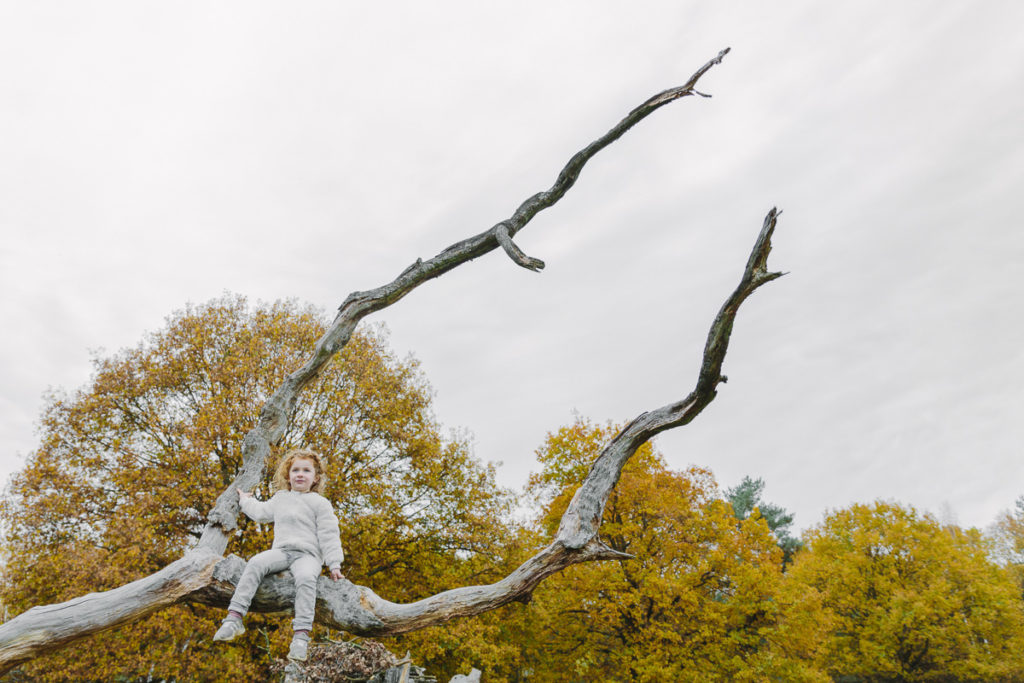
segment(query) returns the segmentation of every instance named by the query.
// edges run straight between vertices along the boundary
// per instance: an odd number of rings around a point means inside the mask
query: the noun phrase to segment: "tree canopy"
[[[766,483],[761,478],[753,479],[746,475],[738,486],[727,489],[725,496],[737,518],[742,520],[754,515],[761,516],[776,536],[784,554],[784,562],[788,564],[792,559],[793,555],[801,546],[800,540],[789,533],[795,516],[781,506],[763,501],[761,497]]]
[[[1007,566],[1017,579],[1023,597],[1024,595],[1024,495],[1016,499],[1014,509],[1005,511],[999,515],[992,529],[995,546],[995,555],[998,561]]]
[[[867,683],[894,681],[986,681],[1009,680],[1024,673],[1024,607],[1011,576],[987,557],[990,547],[978,530],[941,525],[935,518],[893,503],[877,502],[873,504],[857,504],[835,512],[806,534],[807,550],[798,554],[787,578],[820,598],[822,607],[818,616],[825,640],[818,657],[819,665],[833,677],[844,676]]]
[[[1000,517],[992,540],[893,503],[856,504],[833,512],[805,534],[787,572],[781,538],[792,518],[781,506],[762,502],[763,480],[749,478],[721,494],[710,470],[696,466],[676,472],[648,441],[626,462],[602,512],[601,534],[617,559],[568,567],[538,586],[529,602],[408,634],[391,644],[444,677],[477,665],[491,681],[847,681],[860,683],[1001,681],[1024,675],[1024,602],[1013,572],[1019,565],[1021,505]],[[226,297],[178,312],[138,347],[96,359],[91,383],[72,394],[52,394],[40,424],[41,444],[7,488],[0,517],[6,531],[7,564],[0,597],[11,611],[118,584],[148,573],[196,541],[207,512],[234,466],[230,459],[257,403],[277,379],[266,374],[295,360],[295,348],[320,334],[325,323],[317,310],[288,302],[251,307],[241,297]],[[304,396],[279,450],[302,444],[325,453],[330,481],[327,494],[341,514],[349,577],[412,601],[448,588],[505,577],[558,533],[565,512],[605,447],[623,428],[579,418],[549,435],[536,454],[541,469],[531,476],[526,493],[536,514],[528,526],[514,522],[512,494],[495,485],[493,469],[474,460],[465,438],[444,434],[430,412],[431,389],[411,358],[396,359],[381,328],[358,333]],[[240,647],[210,648],[209,635],[222,611],[186,603],[38,660],[22,669],[32,681],[262,679],[289,636],[284,619],[253,615]],[[270,545],[269,527],[243,521],[230,549],[247,557]]]
[[[6,530],[8,561],[1,598],[12,611],[118,585],[155,571],[183,552],[201,534],[207,513],[238,467],[239,440],[252,426],[259,407],[325,329],[322,313],[287,301],[250,307],[243,298],[228,296],[178,312],[137,347],[94,359],[94,376],[87,386],[71,394],[51,394],[40,424],[41,443],[10,483],[0,518]],[[277,452],[304,445],[324,454],[329,482],[326,493],[341,517],[346,576],[403,599],[416,599],[459,583],[499,563],[513,497],[495,484],[493,468],[475,461],[465,438],[444,434],[431,413],[431,390],[413,358],[396,359],[381,328],[359,332],[302,397]],[[25,667],[38,680],[76,680],[88,676],[144,676],[153,671],[164,677],[234,680],[267,663],[280,646],[272,643],[280,620],[258,618],[245,639],[246,657],[236,649],[207,649],[215,612],[201,606],[175,608]],[[271,545],[271,527],[243,520],[230,549],[245,558]],[[183,649],[202,651],[202,656],[182,658]],[[256,492],[268,496],[269,475]]]
[[[546,582],[536,593],[526,616],[524,659],[538,681],[660,681],[757,680],[769,675],[794,680],[810,676],[793,653],[801,650],[800,640],[811,636],[788,629],[784,650],[775,642],[782,634],[780,616],[787,602],[782,583],[782,552],[763,517],[738,518],[720,494],[711,471],[695,466],[679,472],[668,468],[663,457],[648,443],[641,447],[626,466],[604,512],[603,533],[610,546],[634,557],[571,568]],[[530,490],[543,507],[538,520],[542,535],[552,531],[602,445],[620,429],[610,424],[601,427],[581,418],[550,435],[537,455],[543,469],[531,478]]]

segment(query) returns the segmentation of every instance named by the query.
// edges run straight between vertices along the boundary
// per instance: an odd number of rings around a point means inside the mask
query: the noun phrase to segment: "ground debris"
[[[436,679],[427,675],[418,667],[406,666],[409,662],[408,657],[400,658],[392,653],[380,642],[367,639],[357,639],[349,641],[331,641],[310,643],[307,662],[301,664],[280,659],[270,667],[273,674],[285,676],[285,680],[306,683],[382,683],[401,679],[394,675],[401,667],[406,669],[406,680],[410,683],[433,683]]]

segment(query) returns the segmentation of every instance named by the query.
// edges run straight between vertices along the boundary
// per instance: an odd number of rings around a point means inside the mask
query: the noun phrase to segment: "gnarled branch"
[[[523,253],[512,240],[510,233],[510,228],[507,223],[503,222],[495,226],[494,232],[496,238],[509,257],[517,264],[527,269],[535,271],[539,271],[544,268],[545,264],[542,260],[530,257]]]
[[[779,212],[774,207],[767,215],[740,282],[723,305],[710,328],[696,385],[687,398],[640,415],[620,431],[600,453],[564,513],[553,541],[502,580],[490,585],[455,588],[410,604],[398,604],[382,599],[369,589],[344,581],[335,584],[323,577],[318,585],[317,622],[357,634],[367,636],[394,635],[442,623],[454,618],[476,615],[517,600],[526,600],[541,581],[570,565],[589,561],[632,557],[609,548],[600,539],[599,530],[604,508],[625,464],[641,445],[660,432],[691,422],[716,396],[716,386],[725,379],[720,373],[736,315],[741,303],[760,286],[780,277],[783,273],[766,271],[766,260],[771,248],[771,239]],[[186,598],[226,608],[245,563],[242,559],[232,555],[219,565],[214,575],[219,581]],[[286,572],[263,581],[252,608],[271,612],[290,609],[294,599],[294,583]]]
[[[313,354],[302,367],[291,374],[264,405],[257,426],[246,435],[242,445],[243,464],[235,479],[220,496],[208,516],[209,522],[200,541],[200,546],[222,554],[227,547],[228,533],[236,528],[239,511],[236,488],[250,489],[262,479],[266,460],[271,446],[279,441],[294,409],[299,393],[347,342],[361,319],[400,300],[418,286],[498,247],[502,240],[509,242],[539,212],[559,201],[577,180],[584,165],[595,155],[657,109],[675,100],[695,94],[694,88],[700,78],[730,51],[725,48],[695,72],[685,84],[659,93],[638,106],[605,134],[574,155],[559,173],[552,187],[525,200],[510,217],[486,231],[452,245],[428,260],[418,259],[392,281],[375,289],[350,294],[341,305],[332,324],[316,344]],[[529,264],[538,261],[524,256],[513,244],[513,250]],[[518,263],[518,256],[510,254]]]
[[[56,650],[83,637],[131,623],[178,602],[210,583],[216,567],[223,558],[218,554],[198,550],[186,553],[183,557],[151,575],[108,591],[88,594],[62,603],[35,607],[0,626],[0,674],[7,671],[46,652]]]
[[[134,621],[175,602],[192,601],[225,606],[241,571],[241,558],[222,558],[239,513],[236,488],[252,489],[262,478],[271,447],[280,440],[293,413],[299,393],[347,343],[360,319],[396,302],[423,283],[501,246],[518,265],[539,270],[544,264],[523,254],[511,240],[538,212],[556,203],[573,186],[587,160],[663,105],[697,93],[695,83],[729,51],[728,47],[696,71],[686,84],[659,93],[632,110],[618,124],[571,158],[550,188],[526,199],[510,217],[484,232],[457,243],[427,261],[419,259],[389,283],[375,289],[351,293],[303,366],[288,376],[263,407],[256,427],[245,436],[242,446],[242,465],[233,482],[217,499],[199,542],[185,556],[157,573],[105,593],[92,594],[60,604],[34,608],[0,626],[0,674],[32,658],[89,635]],[[455,589],[406,605],[387,602],[368,589],[344,581],[334,584],[321,579],[316,618],[322,623],[365,635],[402,633],[461,616],[474,615],[518,599],[525,599],[543,579],[576,562],[625,557],[601,543],[598,533],[603,508],[625,462],[643,442],[662,430],[689,422],[713,399],[732,326],[738,305],[757,287],[779,275],[764,270],[776,213],[771,211],[740,283],[712,325],[696,390],[684,400],[639,416],[617,435],[599,456],[566,512],[553,542],[498,583]],[[265,580],[252,607],[260,612],[291,609],[293,587],[279,575]]]

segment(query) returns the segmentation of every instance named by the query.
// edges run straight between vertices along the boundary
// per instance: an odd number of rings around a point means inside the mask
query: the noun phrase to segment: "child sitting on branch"
[[[312,450],[296,449],[288,452],[278,465],[274,478],[275,493],[268,502],[260,502],[251,493],[238,489],[241,509],[248,517],[257,522],[274,524],[274,540],[271,549],[257,554],[248,561],[230,602],[228,614],[214,636],[214,641],[229,641],[244,633],[243,618],[259,585],[266,575],[290,569],[295,581],[294,634],[287,658],[297,661],[305,661],[314,615],[318,578],[324,565],[329,567],[331,580],[337,581],[343,577],[340,568],[344,556],[340,541],[339,524],[331,503],[321,495],[326,484],[321,456]]]

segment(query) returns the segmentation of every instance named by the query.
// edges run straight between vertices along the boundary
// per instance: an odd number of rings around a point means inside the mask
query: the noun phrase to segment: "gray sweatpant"
[[[295,550],[272,549],[255,555],[248,561],[234,593],[229,608],[244,616],[259,585],[266,575],[290,569],[295,581],[295,601],[293,626],[294,630],[311,630],[313,623],[318,580],[322,565],[321,561],[311,555]]]

